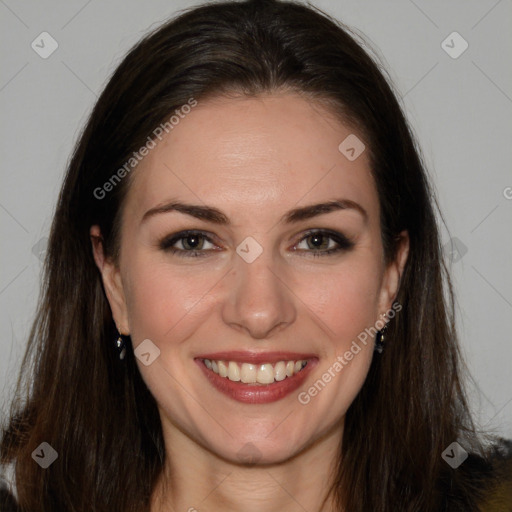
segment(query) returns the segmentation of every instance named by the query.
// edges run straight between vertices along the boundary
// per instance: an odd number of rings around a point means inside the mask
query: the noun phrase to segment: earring
[[[385,339],[385,332],[388,326],[388,321],[381,330],[377,331],[376,335],[375,346],[374,350],[378,353],[380,354],[383,352]],[[385,318],[386,314],[384,314]]]
[[[122,334],[118,331],[119,335],[115,343],[116,343],[116,348],[118,352],[120,361],[121,360],[123,360],[126,354],[126,344]]]

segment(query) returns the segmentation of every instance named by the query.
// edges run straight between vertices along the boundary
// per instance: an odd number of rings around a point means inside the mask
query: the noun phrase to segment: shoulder
[[[465,460],[457,467],[451,469],[449,464],[443,466],[440,473],[439,484],[437,489],[441,496],[439,511],[445,512],[512,512],[512,440],[500,438],[494,438],[491,445],[488,440],[478,451],[470,452]]]
[[[482,499],[479,503],[480,512],[512,512],[512,440],[502,439],[493,446],[490,455],[490,460],[491,466],[487,476],[490,480],[490,484]]]

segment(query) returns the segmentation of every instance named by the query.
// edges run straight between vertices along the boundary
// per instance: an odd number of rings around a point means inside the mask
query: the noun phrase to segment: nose
[[[286,282],[286,276],[282,268],[280,273],[277,265],[273,265],[270,251],[264,251],[253,263],[248,263],[241,258],[236,260],[233,272],[229,274],[228,293],[222,311],[224,322],[234,329],[248,333],[253,339],[267,339],[293,323],[297,313],[295,304],[297,299]]]

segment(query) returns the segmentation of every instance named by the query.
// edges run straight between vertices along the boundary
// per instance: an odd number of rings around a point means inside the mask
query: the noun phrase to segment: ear
[[[97,266],[100,271],[106,295],[109,302],[113,317],[118,330],[121,334],[128,335],[130,334],[125,295],[120,270],[117,265],[108,259],[104,253],[103,239],[99,226],[95,225],[90,227],[90,235],[94,259]]]
[[[387,266],[384,273],[381,288],[379,304],[379,308],[380,318],[385,313],[390,310],[399,290],[401,278],[409,252],[409,236],[407,231],[402,231],[398,237],[396,253],[395,258]]]

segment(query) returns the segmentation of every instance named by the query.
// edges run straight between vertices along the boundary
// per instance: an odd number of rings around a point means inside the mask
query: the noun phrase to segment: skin
[[[131,336],[135,347],[148,338],[160,349],[160,356],[148,367],[137,360],[142,376],[158,403],[167,455],[165,468],[154,492],[151,510],[265,511],[334,510],[327,493],[337,451],[342,439],[345,413],[364,383],[373,355],[373,339],[315,396],[305,406],[296,399],[299,392],[309,389],[365,329],[373,326],[393,304],[410,243],[404,231],[395,260],[385,264],[379,220],[379,202],[366,151],[352,163],[337,148],[352,131],[321,106],[289,91],[255,97],[217,98],[199,103],[135,169],[123,212],[120,259],[117,264],[104,258],[98,226],[90,228],[94,254],[118,330]],[[272,351],[281,350],[316,354],[320,360],[300,390],[270,404],[245,404],[234,401],[213,388],[193,360],[197,355],[222,350]],[[232,223],[223,227],[176,211],[154,215],[141,223],[145,211],[172,200],[220,208]],[[207,257],[180,257],[159,248],[159,240],[186,229],[207,231],[214,241],[200,240],[198,246]],[[368,213],[366,218],[356,209],[346,208],[288,225],[279,221],[289,209],[340,198],[356,202]],[[313,254],[339,245],[327,236],[319,249],[304,235],[308,229],[331,229],[355,241],[352,249],[314,258]],[[250,235],[264,250],[254,262],[248,263],[235,252],[238,245]],[[242,465],[239,452],[249,442],[258,460],[254,465]],[[173,246],[186,251],[183,239]]]

